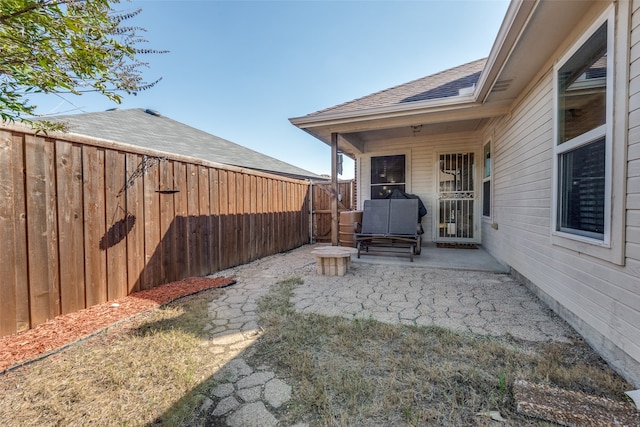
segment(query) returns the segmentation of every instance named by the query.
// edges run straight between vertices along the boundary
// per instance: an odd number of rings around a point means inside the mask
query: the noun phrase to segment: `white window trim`
[[[412,194],[411,175],[411,165],[412,161],[411,154],[411,150],[386,150],[380,151],[372,152],[360,157],[361,161],[359,166],[363,165],[365,158],[368,166],[365,171],[365,167],[360,167],[359,177],[361,177],[359,191],[363,190],[357,194],[362,194],[362,197],[358,196],[358,208],[362,209],[364,205],[364,200],[371,199],[371,158],[376,157],[403,155],[405,156],[405,192]]]
[[[482,197],[480,209],[481,209],[481,216],[484,222],[492,222],[494,211],[493,201],[494,197],[494,191],[493,187],[494,183],[494,159],[493,146],[493,142],[490,138],[482,147],[482,163],[481,180],[483,190],[484,188],[484,184],[488,179],[490,182],[490,196],[489,205],[490,215],[485,217],[483,208],[484,198],[484,189],[482,192]],[[490,173],[489,177],[485,177],[484,173],[485,161],[484,155],[485,151],[485,148],[488,144],[491,156],[490,161]]]
[[[628,66],[623,65],[629,62],[628,46],[629,10],[622,10],[616,22],[616,8],[614,3],[606,9],[583,34],[571,48],[554,66],[553,87],[553,171],[552,194],[551,231],[551,242],[555,245],[624,266],[624,204],[626,165],[626,144],[628,129]],[[558,84],[557,79],[558,71],[601,25],[607,22],[607,101],[606,124],[601,126],[558,146]],[[559,171],[558,158],[560,154],[593,141],[605,135],[605,223],[604,238],[601,240],[557,230],[558,212],[558,189]]]

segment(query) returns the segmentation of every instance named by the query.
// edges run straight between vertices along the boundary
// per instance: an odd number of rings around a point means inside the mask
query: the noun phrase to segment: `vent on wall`
[[[475,84],[472,85],[472,86],[461,88],[458,90],[459,94],[457,95],[461,96],[470,95],[474,93],[475,88]]]
[[[513,79],[507,79],[503,80],[500,80],[495,83],[491,91],[494,92],[499,92],[507,90],[511,83],[512,83]]]

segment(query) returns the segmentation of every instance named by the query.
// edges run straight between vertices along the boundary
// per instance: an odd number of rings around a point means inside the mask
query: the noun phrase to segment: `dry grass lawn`
[[[268,365],[279,377],[293,386],[293,399],[275,412],[283,425],[305,422],[312,426],[339,426],[498,425],[487,417],[475,414],[492,410],[498,411],[512,425],[548,425],[541,421],[524,417],[516,412],[511,386],[516,379],[552,384],[569,389],[620,400],[632,387],[618,376],[583,342],[568,344],[526,342],[506,337],[498,338],[456,333],[437,327],[394,326],[370,320],[351,321],[340,318],[295,313],[288,300],[301,279],[293,278],[277,284],[259,305],[263,335],[243,356],[253,366]],[[145,425],[191,426],[210,425],[212,421],[200,412],[201,404],[215,386],[212,376],[220,359],[209,350],[207,305],[219,291],[206,291],[134,318],[129,325],[112,330],[45,359],[0,376],[0,419],[5,426],[104,425],[140,426]]]
[[[303,419],[312,425],[333,426],[375,425],[384,426],[394,425],[425,426],[499,425],[487,417],[476,414],[497,411],[513,426],[549,424],[517,414],[511,386],[518,379],[551,384],[568,389],[620,400],[625,399],[624,391],[633,388],[610,369],[598,355],[582,341],[571,344],[526,342],[508,337],[501,338],[455,333],[443,328],[390,325],[371,320],[350,321],[342,318],[297,314],[289,304],[289,296],[297,283],[295,279],[281,284],[262,303],[263,323],[266,333],[254,349],[256,363],[266,363],[278,367],[278,376],[287,378],[296,391],[295,400],[279,416],[290,423]]]
[[[106,332],[47,358],[0,376],[0,418],[3,426],[112,425],[147,425],[159,420],[164,425],[184,425],[185,421],[194,417],[204,396],[196,392],[211,384],[210,376],[215,372],[215,357],[201,345],[207,339],[203,329],[207,323],[207,305],[216,291],[206,291],[200,294],[137,316],[127,325]],[[179,408],[174,405],[176,401],[181,401]]]

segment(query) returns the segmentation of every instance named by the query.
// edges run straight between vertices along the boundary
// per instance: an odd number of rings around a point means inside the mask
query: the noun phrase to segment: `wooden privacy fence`
[[[0,336],[28,329],[54,317],[190,276],[201,276],[300,246],[309,242],[308,182],[178,156],[167,155],[112,142],[62,134],[51,137],[39,135],[18,126],[0,127]]]
[[[313,182],[312,189],[312,219],[313,235],[314,241],[321,242],[331,242],[331,196],[333,192],[331,182]],[[338,208],[338,212],[349,211],[355,208],[354,187],[354,181],[349,180],[338,182],[338,191],[339,197]]]

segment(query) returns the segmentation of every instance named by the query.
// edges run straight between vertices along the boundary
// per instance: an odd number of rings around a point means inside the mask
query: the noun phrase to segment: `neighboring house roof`
[[[460,89],[473,88],[478,81],[481,73],[486,63],[486,57],[460,66],[443,71],[390,88],[307,115],[307,117],[333,112],[347,112],[379,107],[384,107],[418,101],[422,101],[445,98],[460,95]]]
[[[214,162],[257,170],[300,179],[324,179],[318,175],[261,153],[163,116],[153,110],[135,109],[119,110],[115,109],[102,112],[88,113],[53,117],[48,120],[68,123],[68,132],[99,138],[111,140],[131,145],[159,151],[193,157]]]

